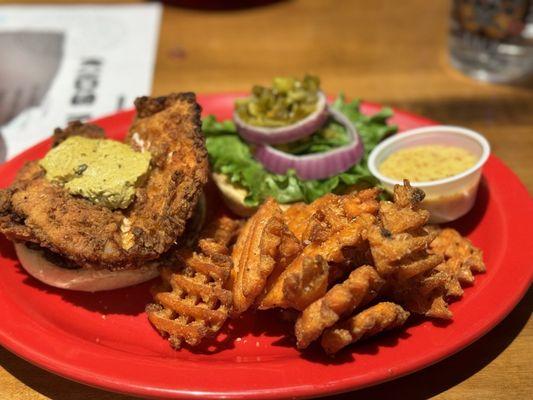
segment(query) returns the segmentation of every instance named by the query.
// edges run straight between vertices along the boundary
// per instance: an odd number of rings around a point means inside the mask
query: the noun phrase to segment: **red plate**
[[[494,156],[488,161],[475,210],[454,225],[484,251],[487,273],[476,277],[475,286],[466,289],[463,299],[451,305],[455,318],[450,324],[435,324],[429,321],[414,322],[401,332],[391,333],[350,348],[334,360],[328,359],[316,348],[301,354],[284,335],[291,329],[269,313],[251,314],[230,324],[215,342],[193,352],[188,350],[174,351],[153,329],[144,315],[144,307],[150,298],[148,291],[150,283],[131,288],[96,294],[64,291],[44,286],[26,274],[17,262],[12,245],[5,238],[0,238],[0,343],[13,352],[43,368],[73,380],[114,391],[144,396],[169,398],[218,397],[262,399],[321,395],[361,388],[405,375],[434,363],[458,351],[480,337],[505,317],[521,298],[531,283],[533,250],[528,241],[533,235],[533,203],[525,188],[514,174]],[[0,187],[7,186],[25,161],[42,157],[49,148],[49,141],[37,145],[0,167]],[[199,96],[206,113],[214,113],[220,118],[229,118],[235,94]],[[131,110],[96,121],[114,138],[122,138],[134,116]],[[398,111],[393,119],[403,130],[429,124],[433,121]],[[379,106],[366,104],[364,112],[375,112]]]

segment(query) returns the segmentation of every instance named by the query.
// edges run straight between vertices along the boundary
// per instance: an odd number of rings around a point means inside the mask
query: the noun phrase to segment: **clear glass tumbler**
[[[451,61],[454,66],[464,73],[475,78],[491,82],[504,83],[525,79],[533,74],[533,0],[453,0],[449,47]]]

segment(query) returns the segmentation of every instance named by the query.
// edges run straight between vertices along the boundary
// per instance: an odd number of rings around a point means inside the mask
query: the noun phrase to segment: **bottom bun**
[[[236,214],[242,217],[248,217],[254,214],[258,207],[247,206],[244,202],[247,192],[245,189],[236,187],[231,184],[225,175],[218,173],[212,173],[213,180],[220,191],[222,195],[224,202],[229,209]]]
[[[157,263],[150,263],[143,267],[132,270],[122,270],[118,271],[83,269],[68,269],[60,267],[47,260],[40,251],[30,249],[22,243],[15,243],[15,249],[20,262],[24,269],[32,276],[42,282],[52,286],[64,289],[91,292],[101,291],[122,288],[138,284],[152,279],[159,275],[157,265]]]
[[[256,212],[258,207],[249,206],[244,203],[247,193],[245,189],[236,187],[231,184],[225,175],[218,173],[212,173],[212,178],[219,190],[227,207],[234,213],[241,217],[250,217]],[[284,211],[288,209],[292,204],[279,204],[280,208]]]

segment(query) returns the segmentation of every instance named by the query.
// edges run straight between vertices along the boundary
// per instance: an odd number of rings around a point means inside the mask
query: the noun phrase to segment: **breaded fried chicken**
[[[0,231],[13,241],[34,243],[62,256],[81,267],[115,269],[133,268],[158,257],[166,251],[184,231],[186,222],[191,216],[200,197],[208,172],[207,156],[201,131],[200,108],[193,93],[180,93],[158,98],[141,98],[136,101],[137,117],[130,130],[128,141],[136,151],[149,150],[152,155],[152,168],[144,184],[137,189],[133,203],[125,210],[113,210],[93,203],[86,199],[72,195],[63,187],[46,179],[44,169],[36,162],[29,163],[19,174],[16,180],[10,188],[0,191]],[[101,129],[92,125],[76,123],[56,132],[54,141],[58,143],[71,135],[101,137]]]

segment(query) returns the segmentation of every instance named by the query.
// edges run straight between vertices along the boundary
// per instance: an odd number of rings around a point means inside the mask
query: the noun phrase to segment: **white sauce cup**
[[[490,155],[490,146],[487,140],[480,134],[474,131],[464,128],[452,126],[430,126],[406,131],[388,138],[379,144],[370,154],[368,164],[371,173],[382,183],[386,190],[392,192],[394,185],[404,183],[383,175],[379,170],[381,163],[393,153],[399,150],[416,146],[439,145],[458,147],[466,150],[477,158],[476,164],[463,172],[454,176],[430,182],[411,182],[412,186],[422,189],[427,194],[422,205],[431,212],[430,222],[435,223],[450,222],[468,213],[474,205],[483,167]]]

